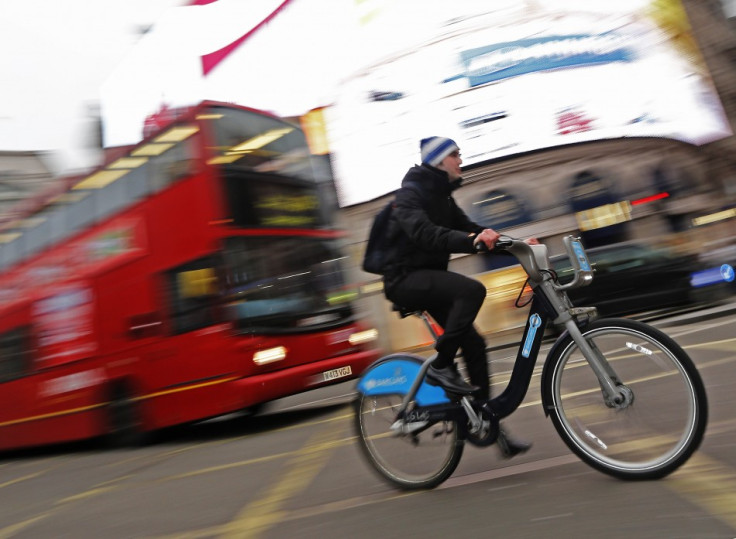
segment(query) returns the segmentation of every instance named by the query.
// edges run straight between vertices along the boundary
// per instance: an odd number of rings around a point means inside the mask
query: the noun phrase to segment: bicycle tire
[[[455,470],[462,456],[464,448],[464,441],[458,437],[458,427],[455,421],[451,420],[440,421],[411,434],[399,434],[391,430],[391,426],[396,420],[396,411],[404,399],[405,392],[387,393],[368,395],[360,392],[354,402],[355,408],[355,427],[360,448],[365,457],[380,477],[392,485],[405,490],[434,488],[446,480]],[[402,360],[422,362],[409,356],[402,356]]]
[[[692,360],[676,342],[664,333],[642,322],[626,319],[599,319],[585,327],[582,332],[588,342],[593,342],[615,371],[620,381],[630,391],[631,403],[618,407],[607,407],[597,378],[571,337],[566,334],[555,344],[545,364],[542,384],[543,398],[555,428],[568,447],[587,464],[604,473],[625,480],[645,480],[665,477],[685,463],[702,442],[707,422],[708,408],[704,384]]]

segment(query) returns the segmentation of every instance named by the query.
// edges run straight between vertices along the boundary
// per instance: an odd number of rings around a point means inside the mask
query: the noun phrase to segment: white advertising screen
[[[668,137],[700,145],[732,134],[679,0],[624,0],[616,2],[589,0],[486,1],[457,0],[446,10],[431,2],[405,0],[401,2],[372,2],[374,10],[361,19],[362,62],[336,86],[333,104],[326,111],[327,132],[341,207],[365,202],[397,189],[407,169],[420,161],[418,140],[431,135],[447,136],[459,142],[465,166],[528,151],[584,141],[624,137]]]
[[[405,0],[220,0],[202,5],[188,5],[170,10],[116,69],[100,90],[105,144],[109,146],[131,145],[141,139],[145,119],[164,105],[176,108],[207,99],[232,102],[288,116],[303,115],[313,108],[324,107],[328,140],[341,207],[365,202],[397,189],[406,170],[419,160],[418,140],[431,135],[449,136],[459,143],[466,166],[513,154],[589,140],[639,136],[673,138],[698,145],[732,134],[680,0]]]

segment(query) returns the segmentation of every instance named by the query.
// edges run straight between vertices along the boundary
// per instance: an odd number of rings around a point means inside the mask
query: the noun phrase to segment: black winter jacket
[[[447,270],[451,253],[474,253],[472,234],[481,232],[484,228],[470,220],[458,206],[452,196],[452,192],[461,185],[461,180],[450,182],[446,172],[428,165],[424,164],[412,167],[404,177],[401,188],[396,192],[394,209],[392,216],[396,223],[391,226],[398,226],[397,241],[402,244],[384,277],[385,287],[389,288],[408,272],[418,269],[430,269]]]

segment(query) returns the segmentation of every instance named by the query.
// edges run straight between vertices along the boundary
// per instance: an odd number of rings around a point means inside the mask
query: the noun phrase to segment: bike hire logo
[[[580,242],[574,240],[572,243],[573,250],[580,266],[581,270],[586,271],[592,271],[586,255]]]
[[[529,323],[529,327],[522,351],[522,356],[527,359],[530,356],[535,337],[538,330],[542,323],[542,318],[537,314],[535,313],[530,316]]]
[[[420,366],[418,362],[399,359],[393,359],[384,362],[371,369],[363,375],[357,387],[358,391],[366,395],[397,394],[405,394],[411,390],[411,385],[419,374]],[[416,402],[421,406],[440,404],[449,402],[444,390],[437,386],[431,386],[425,382],[421,384],[416,396]]]
[[[400,386],[408,383],[408,377],[403,372],[401,368],[396,368],[392,376],[381,378],[367,378],[363,384],[364,388],[369,391],[381,387],[387,387]]]
[[[632,62],[634,55],[625,42],[626,37],[610,33],[599,35],[590,35],[586,34],[542,37],[495,44],[461,52],[461,60],[465,68],[464,76],[468,78],[469,86],[474,87],[508,78],[535,72],[582,66],[619,62]]]

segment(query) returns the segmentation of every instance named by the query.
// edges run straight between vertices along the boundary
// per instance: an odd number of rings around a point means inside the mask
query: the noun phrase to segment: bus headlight
[[[375,328],[351,334],[347,341],[354,346],[359,344],[363,344],[374,341],[378,338],[378,332]]]
[[[278,361],[285,359],[287,351],[285,347],[281,346],[265,349],[254,353],[253,360],[256,365],[263,365]]]

